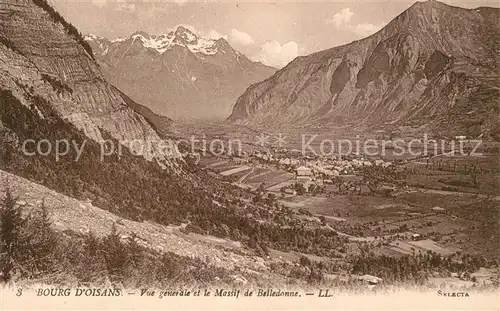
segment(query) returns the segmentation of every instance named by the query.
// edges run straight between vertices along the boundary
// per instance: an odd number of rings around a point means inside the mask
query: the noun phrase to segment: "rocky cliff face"
[[[86,37],[86,41],[90,44],[106,76],[114,85],[123,90],[133,99],[147,106],[156,113],[176,119],[187,118],[226,118],[230,113],[233,105],[238,96],[251,84],[266,78],[275,72],[275,69],[250,60],[244,55],[233,49],[224,38],[216,40],[199,37],[181,25],[176,30],[156,37],[140,31],[128,37],[112,40],[91,35]]]
[[[157,133],[143,115],[137,112],[125,102],[120,92],[107,82],[85,43],[74,27],[70,26],[42,0],[0,0],[0,89],[9,90],[24,104],[28,106],[32,104],[31,99],[36,96],[41,97],[51,103],[64,119],[68,120],[93,140],[102,141],[105,132],[118,141],[133,140],[138,139],[145,142],[160,140]],[[155,150],[145,149],[144,156],[148,159],[163,157]]]
[[[330,126],[343,125],[360,128],[391,128],[406,126],[429,130],[439,134],[463,133],[470,136],[487,135],[497,136],[500,132],[498,122],[499,97],[498,80],[498,57],[500,37],[499,10],[492,8],[481,8],[470,10],[449,6],[434,0],[422,3],[417,3],[390,22],[385,28],[365,39],[296,59],[265,81],[251,86],[237,101],[229,120],[259,127],[298,125]]]

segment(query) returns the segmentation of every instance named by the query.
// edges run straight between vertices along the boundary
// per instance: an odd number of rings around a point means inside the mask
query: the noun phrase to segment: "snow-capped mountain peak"
[[[183,26],[179,26],[175,31],[171,31],[167,33],[159,35],[150,35],[142,31],[138,31],[129,37],[123,38],[119,38],[109,41],[112,44],[121,44],[122,42],[131,40],[132,43],[139,42],[146,48],[152,49],[162,54],[174,46],[180,46],[188,48],[192,53],[201,53],[207,55],[214,55],[218,52],[219,48],[225,47],[225,44],[221,44],[218,40],[211,39],[197,36],[194,32]],[[95,41],[100,46],[102,51],[106,49],[100,41],[100,37],[93,35],[86,36],[86,40],[91,41]]]
[[[165,33],[157,35],[151,35],[145,32],[137,32],[127,37],[108,41],[109,47],[100,44],[101,40],[89,41],[96,57],[107,76],[116,86],[127,91],[131,98],[146,105],[157,113],[175,118],[224,118],[228,116],[237,98],[249,85],[266,78],[275,72],[274,68],[268,67],[258,62],[253,62],[243,54],[238,52],[224,38],[214,39],[205,37],[181,26]]]
[[[196,44],[198,40],[198,37],[191,31],[183,26],[179,26],[176,30],[174,34],[177,38],[178,39],[183,41],[189,44]]]

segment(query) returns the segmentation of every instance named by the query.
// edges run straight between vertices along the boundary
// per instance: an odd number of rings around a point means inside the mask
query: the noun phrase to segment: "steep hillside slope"
[[[177,216],[167,217],[170,212],[177,213],[177,208],[184,204],[193,204],[192,199],[203,200],[202,190],[193,195],[196,177],[188,173],[186,166],[174,148],[157,147],[162,140],[155,129],[171,122],[167,118],[156,116],[148,109],[139,105],[106,81],[97,64],[92,58],[88,46],[75,28],[70,25],[44,1],[38,0],[0,1],[0,168],[42,184],[64,194],[79,198],[90,198],[101,207],[132,218],[153,217],[152,210],[161,210],[153,215],[158,220],[178,221]],[[38,142],[45,142],[43,152],[37,152]],[[168,134],[162,129],[157,131],[164,137]],[[129,144],[133,140],[140,144]],[[213,204],[207,197],[208,205]]]
[[[90,49],[76,29],[66,22],[43,0],[24,0],[20,1],[1,1],[0,6],[0,85],[2,89],[9,90],[26,106],[30,105],[29,98],[40,97],[49,102],[61,116],[85,132],[87,136],[97,141],[103,141],[103,131],[109,133],[115,140],[122,141],[139,139],[146,142],[159,140],[158,135],[143,116],[127,105],[119,92],[107,82],[99,67],[92,58]],[[159,155],[157,151],[148,149],[143,154],[148,160]]]
[[[212,238],[213,244],[208,240],[198,239],[196,234],[186,234],[181,231],[181,227],[173,226],[164,226],[149,222],[139,222],[126,219],[94,206],[91,202],[86,202],[71,198],[15,175],[0,170],[0,193],[2,197],[7,183],[20,204],[29,211],[40,207],[43,202],[48,209],[54,228],[60,232],[68,230],[78,234],[83,234],[90,231],[97,236],[103,236],[108,235],[114,223],[117,227],[118,231],[123,238],[135,234],[142,246],[164,252],[171,252],[183,256],[202,258],[218,266],[232,270],[239,266],[239,268],[245,267],[255,273],[262,272],[269,272],[262,259],[253,255],[240,247],[239,243],[221,240],[217,243],[218,239]]]
[[[498,69],[500,33],[499,10],[492,8],[481,8],[470,10],[451,6],[435,1],[417,2],[381,30],[368,38],[303,57],[299,57],[265,81],[251,86],[237,101],[228,120],[260,127],[299,125],[347,126],[362,128],[392,128],[405,125],[443,135],[459,133],[474,137],[483,134],[498,138],[500,131],[498,120],[499,104]]]
[[[160,137],[165,139],[171,137],[171,131],[173,123],[173,120],[165,116],[159,115],[155,113],[148,108],[144,106],[139,104],[133,100],[127,95],[120,90],[116,89],[120,94],[125,103],[126,103],[137,113],[143,116],[148,122],[156,131]]]
[[[244,55],[233,49],[225,39],[221,38],[216,40],[199,37],[185,27],[179,26],[176,30],[159,36],[150,35],[143,32],[136,33],[126,38],[122,38],[111,41],[97,36],[87,36],[86,41],[91,45],[104,73],[113,84],[127,93],[133,99],[149,107],[156,113],[176,119],[183,118],[225,118],[230,114],[232,106],[239,95],[251,84],[266,78],[275,72],[275,69],[250,60]]]

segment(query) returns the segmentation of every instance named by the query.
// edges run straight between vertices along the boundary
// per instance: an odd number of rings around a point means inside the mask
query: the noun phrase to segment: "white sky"
[[[68,21],[72,23],[84,34],[91,33],[111,39],[122,36],[127,36],[139,30],[152,34],[162,34],[182,23],[201,35],[216,37],[224,37],[237,49],[251,58],[276,67],[281,67],[298,55],[304,55],[359,39],[374,32],[412,5],[413,1],[331,1],[275,1],[271,2],[253,1],[231,1],[147,0],[50,0],[56,8]],[[445,3],[463,7],[474,8],[481,6],[499,6],[498,0],[449,0]]]

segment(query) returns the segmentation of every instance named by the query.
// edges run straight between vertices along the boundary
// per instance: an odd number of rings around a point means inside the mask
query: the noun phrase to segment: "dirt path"
[[[242,184],[245,179],[249,177],[247,176],[249,176],[255,171],[255,167],[252,167],[250,171],[246,174],[240,178],[240,180],[236,183]]]
[[[485,198],[492,197],[484,194],[478,194],[463,192],[450,191],[433,189],[419,189],[424,193],[429,193],[443,195],[456,195],[460,196],[469,195],[476,195],[480,198]],[[492,198],[495,200],[500,201],[500,196],[496,196]]]

